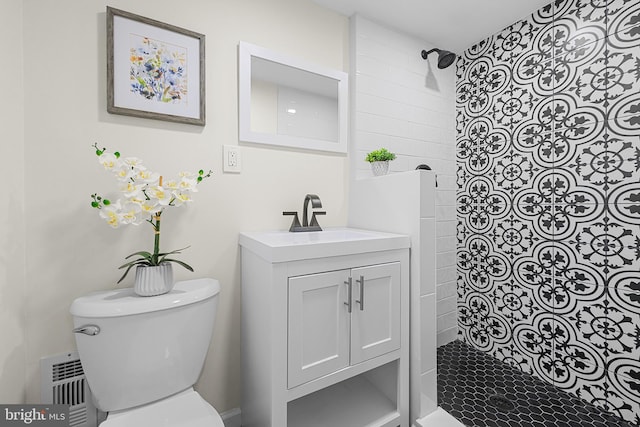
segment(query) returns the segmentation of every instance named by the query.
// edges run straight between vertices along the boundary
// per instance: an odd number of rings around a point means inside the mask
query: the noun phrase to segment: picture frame
[[[107,112],[115,114],[205,126],[205,35],[118,9],[107,7]]]

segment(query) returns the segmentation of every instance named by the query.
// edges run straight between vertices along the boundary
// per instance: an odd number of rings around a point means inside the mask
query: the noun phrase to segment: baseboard
[[[234,408],[224,412],[220,414],[223,421],[225,427],[241,427],[241,412],[240,408]]]

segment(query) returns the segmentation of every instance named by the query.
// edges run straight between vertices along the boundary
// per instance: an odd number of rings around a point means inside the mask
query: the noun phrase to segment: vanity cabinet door
[[[349,278],[349,270],[336,271],[288,278],[288,389],[349,366],[349,342],[350,319],[347,307],[348,287],[345,283]]]
[[[400,277],[400,262],[351,269],[351,274],[353,282],[353,298],[354,302],[351,320],[351,364],[356,364],[400,348],[400,290],[401,286]]]

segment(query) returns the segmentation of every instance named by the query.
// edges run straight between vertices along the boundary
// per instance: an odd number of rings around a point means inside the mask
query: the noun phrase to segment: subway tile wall
[[[465,51],[457,61],[457,273],[459,337],[470,344],[635,424],[640,426],[640,0],[558,0]]]
[[[391,173],[412,170],[420,164],[428,164],[437,174],[438,187],[436,193],[436,227],[438,231],[436,247],[437,275],[437,304],[438,322],[444,329],[438,329],[437,341],[440,346],[456,338],[456,305],[451,303],[451,290],[455,285],[456,180],[455,175],[455,70],[453,66],[442,71],[435,66],[436,54],[428,62],[421,58],[421,51],[433,47],[428,43],[395,30],[381,26],[361,16],[354,16],[356,28],[355,59],[356,69],[351,72],[353,125],[351,154],[355,159],[352,164],[357,179],[371,176],[370,165],[363,160],[368,152],[383,146],[398,155],[390,165]]]

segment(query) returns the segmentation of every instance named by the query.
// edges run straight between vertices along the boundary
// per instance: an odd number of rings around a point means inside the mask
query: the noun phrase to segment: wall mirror
[[[241,141],[341,153],[347,153],[347,115],[348,77],[347,73],[315,65],[300,59],[277,53],[261,47],[240,41],[239,48],[239,137]]]

